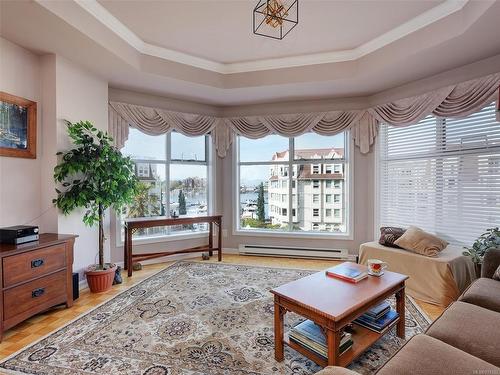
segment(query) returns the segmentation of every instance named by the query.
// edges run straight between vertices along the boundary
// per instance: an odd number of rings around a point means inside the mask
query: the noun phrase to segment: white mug
[[[389,265],[385,262],[377,259],[369,259],[368,262],[368,269],[370,274],[377,276],[379,276],[383,274],[383,270],[387,268],[388,266]]]

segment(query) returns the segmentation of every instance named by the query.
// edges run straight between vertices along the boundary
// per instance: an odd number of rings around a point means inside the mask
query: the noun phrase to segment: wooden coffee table
[[[275,356],[276,361],[282,361],[284,357],[284,343],[321,366],[347,366],[388,331],[397,323],[397,336],[405,338],[405,281],[409,276],[387,271],[380,277],[371,276],[355,284],[327,276],[323,271],[286,284],[271,290],[274,295]],[[380,333],[375,332],[354,323],[354,330],[352,337],[354,345],[339,357],[339,346],[342,330],[355,319],[373,306],[392,295],[396,295],[398,319]],[[284,319],[286,312],[293,312],[313,321],[321,327],[326,337],[328,352],[328,360],[310,351],[304,347],[288,339],[284,332]]]

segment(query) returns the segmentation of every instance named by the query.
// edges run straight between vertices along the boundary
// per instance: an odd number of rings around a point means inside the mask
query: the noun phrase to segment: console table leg
[[[125,226],[124,241],[123,251],[124,255],[124,270],[127,270],[128,268],[128,243],[127,239],[128,235],[127,233],[127,229]]]
[[[219,220],[218,225],[218,261],[221,262],[222,260],[222,225],[221,220]]]
[[[399,315],[399,320],[397,324],[397,335],[401,338],[405,339],[405,290],[403,285],[403,288],[396,293],[396,309]]]
[[[209,229],[209,248],[212,249],[213,247],[213,223],[211,222],[208,223]],[[213,251],[211,250],[209,250],[209,256],[213,256]]]
[[[127,265],[128,277],[132,276],[133,267],[132,256],[132,230],[128,229],[126,234],[127,236]]]
[[[280,362],[284,360],[284,311],[282,307],[278,304],[278,300],[275,295],[274,312],[274,324],[275,346],[275,357],[276,361]]]

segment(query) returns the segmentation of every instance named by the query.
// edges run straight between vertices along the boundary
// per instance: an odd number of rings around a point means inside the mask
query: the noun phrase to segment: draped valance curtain
[[[363,154],[368,152],[376,137],[380,122],[396,126],[405,126],[416,123],[430,114],[448,118],[464,117],[479,110],[498,98],[500,82],[500,72],[488,76],[443,88],[426,94],[404,99],[362,110],[320,112],[308,113],[253,116],[231,117],[219,117],[170,111],[161,109],[109,101],[109,131],[113,137],[117,147],[122,148],[128,137],[129,125],[149,135],[158,135],[174,130],[188,136],[197,136],[211,133],[219,157],[225,157],[236,135],[241,135],[255,140],[270,134],[276,134],[288,137],[293,137],[309,132],[313,132],[322,135],[334,135],[349,129],[356,145]]]

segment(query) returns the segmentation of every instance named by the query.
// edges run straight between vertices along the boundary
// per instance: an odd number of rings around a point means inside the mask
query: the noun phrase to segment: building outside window
[[[310,133],[294,138],[287,138],[274,135],[254,140],[240,136],[236,145],[237,173],[239,187],[238,194],[237,229],[248,231],[284,231],[299,232],[316,231],[332,233],[332,227],[339,233],[347,233],[347,193],[345,188],[347,184],[346,133],[330,137]],[[250,212],[257,212],[257,201],[264,201],[264,217],[251,216]],[[264,195],[262,200],[258,199],[261,191]],[[334,208],[338,210],[337,216],[334,215]],[[324,214],[328,208],[330,215]]]
[[[189,137],[174,132],[157,136],[149,136],[131,127],[129,137],[122,150],[123,154],[131,157],[135,164],[135,171],[139,181],[139,191],[134,202],[117,218],[120,222],[124,217],[185,216],[199,216],[208,214],[210,205],[209,174],[210,147],[209,136]],[[151,228],[135,231],[134,239],[206,230],[206,224]]]
[[[315,230],[327,231],[327,224],[330,229],[337,225],[337,232],[346,233],[348,229],[346,219],[347,215],[345,183],[347,178],[346,167],[347,160],[345,156],[346,144],[346,133],[330,137],[314,134],[307,134],[294,138],[287,138],[274,135],[254,140],[238,136],[236,159],[239,182],[238,200],[239,204],[237,226],[239,230],[264,231],[281,231],[304,232]],[[264,218],[257,217],[257,203],[261,190],[264,196]],[[339,210],[338,216],[333,215],[333,207]],[[334,192],[340,201],[335,203]],[[330,215],[321,215],[330,209]],[[335,169],[342,172],[335,174]],[[319,229],[312,229],[314,224]]]
[[[142,178],[146,178],[151,176],[152,171],[151,169],[151,165],[147,163],[138,163],[136,164],[136,168],[137,174],[136,172],[137,177]]]

